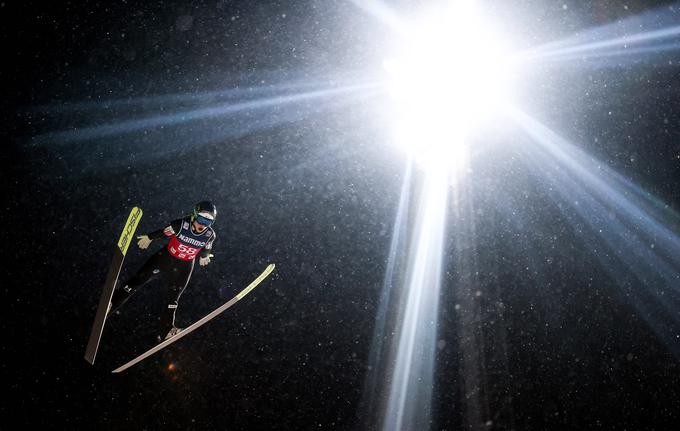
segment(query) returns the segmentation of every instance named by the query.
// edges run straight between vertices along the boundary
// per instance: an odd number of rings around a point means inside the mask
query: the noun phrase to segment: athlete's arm
[[[212,231],[212,235],[211,236],[204,247],[198,255],[202,258],[206,258],[210,256],[212,251],[213,243],[216,237],[216,235],[214,231]]]
[[[165,227],[147,234],[148,237],[152,240],[163,238],[165,236],[169,236],[173,235],[181,230],[182,219],[178,219],[173,221]]]

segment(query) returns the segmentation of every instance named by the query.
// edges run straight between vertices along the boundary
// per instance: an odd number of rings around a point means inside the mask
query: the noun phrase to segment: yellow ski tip
[[[125,255],[132,240],[134,236],[135,231],[144,212],[139,207],[134,207],[131,211],[128,217],[125,227],[117,244],[123,255]]]
[[[268,265],[264,271],[248,286],[235,296],[239,300],[245,296],[257,286],[262,281],[269,276],[274,269],[276,265],[272,263]]]

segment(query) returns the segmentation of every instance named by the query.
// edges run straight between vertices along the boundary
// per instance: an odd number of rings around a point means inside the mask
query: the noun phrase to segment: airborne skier
[[[179,299],[189,282],[194,266],[196,256],[199,256],[199,265],[204,266],[210,262],[212,248],[216,235],[211,226],[215,220],[217,212],[215,205],[207,201],[197,203],[190,215],[172,222],[164,228],[138,237],[138,246],[142,249],[147,249],[152,241],[166,237],[170,238],[168,244],[154,255],[126,282],[121,284],[115,291],[111,301],[110,312],[118,310],[137,290],[159,274],[163,275],[167,284],[167,305],[161,316],[159,341],[163,339],[167,339],[179,333],[182,329],[175,326],[175,314],[179,304]]]

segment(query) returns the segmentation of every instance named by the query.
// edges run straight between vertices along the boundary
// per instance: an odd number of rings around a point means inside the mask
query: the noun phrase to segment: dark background
[[[2,405],[3,427],[10,422],[59,428],[320,429],[371,429],[376,412],[362,402],[373,329],[405,163],[385,148],[379,126],[370,124],[371,110],[360,104],[342,104],[288,121],[284,109],[267,113],[284,119],[267,127],[248,127],[262,113],[182,123],[178,126],[72,142],[57,142],[46,134],[148,116],[160,111],[201,105],[198,101],[127,103],[134,98],[248,88],[272,82],[311,81],[336,69],[359,70],[372,66],[379,51],[366,36],[378,24],[348,2],[93,2],[42,5],[4,1],[0,6],[3,23],[3,183],[4,303],[2,368],[6,399]],[[629,304],[560,208],[545,197],[544,188],[506,148],[493,154],[470,187],[478,197],[476,262],[480,269],[477,329],[480,367],[481,423],[470,424],[463,373],[453,276],[443,279],[437,350],[432,429],[671,429],[680,419],[680,364],[662,341]],[[538,116],[613,168],[655,194],[675,212],[680,207],[679,90],[675,62],[581,71],[568,67],[521,82]],[[153,344],[162,284],[151,284],[107,324],[95,367],[83,361],[85,344],[116,239],[132,205],[145,210],[138,232],[153,231],[206,198],[218,204],[216,255],[209,267],[197,269],[178,309],[178,324],[185,326],[232,297],[270,262],[278,264],[274,275],[239,304],[187,338],[118,376],[109,372]],[[488,2],[493,9],[523,23],[523,39],[545,41],[641,12],[657,3],[631,1],[624,10],[618,2],[523,2],[510,7]],[[122,273],[129,275],[151,254],[132,246]],[[519,135],[489,137],[486,145],[522,142]],[[496,190],[509,183],[515,185],[500,206]],[[455,256],[448,251],[444,264],[454,273]]]

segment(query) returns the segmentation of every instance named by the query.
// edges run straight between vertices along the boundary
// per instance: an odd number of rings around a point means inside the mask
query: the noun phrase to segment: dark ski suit
[[[167,306],[164,310],[160,320],[160,336],[164,337],[174,326],[176,311],[178,307],[179,299],[186,287],[193,271],[196,256],[209,257],[216,234],[212,228],[208,227],[201,233],[194,233],[189,216],[172,222],[164,228],[153,232],[147,235],[150,239],[155,240],[166,236],[170,239],[167,245],[148,259],[144,265],[126,282],[115,290],[112,300],[112,311],[116,311],[141,287],[161,274],[167,283],[166,297],[167,301]]]

